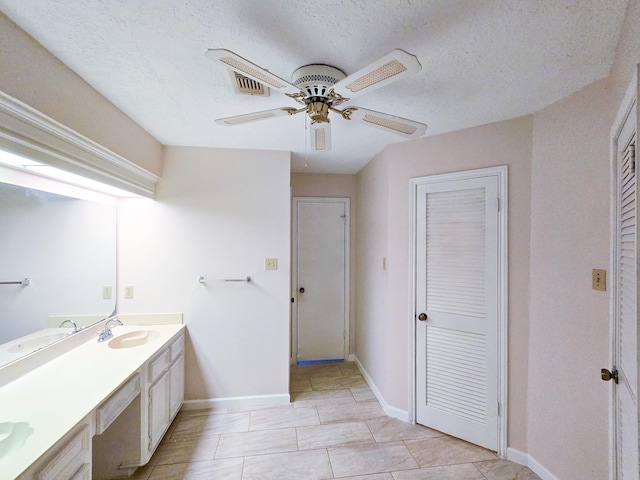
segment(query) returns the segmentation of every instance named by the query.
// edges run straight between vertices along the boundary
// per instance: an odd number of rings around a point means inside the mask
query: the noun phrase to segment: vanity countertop
[[[174,338],[185,327],[182,323],[169,325],[117,326],[113,328],[113,339],[128,333],[143,330],[152,330],[159,333],[146,343],[130,348],[113,349],[108,346],[109,340],[100,344],[93,338],[38,368],[0,387],[0,422],[26,422],[32,430],[22,447],[14,449],[0,458],[0,479],[14,479],[23,472],[68,432],[94,410],[157,352]]]

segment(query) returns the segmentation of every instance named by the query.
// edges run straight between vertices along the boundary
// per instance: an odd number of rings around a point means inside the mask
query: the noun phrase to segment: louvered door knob
[[[614,367],[612,371],[610,371],[607,369],[601,369],[601,379],[605,381],[608,381],[613,380],[617,385],[618,381],[618,372]]]
[[[426,313],[420,313],[418,316],[418,320],[422,321],[426,321],[428,317],[427,317]]]

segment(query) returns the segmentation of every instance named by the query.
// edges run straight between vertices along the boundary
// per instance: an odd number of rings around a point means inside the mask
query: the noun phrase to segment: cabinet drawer
[[[171,362],[175,361],[179,357],[184,354],[184,335],[180,335],[178,339],[173,342],[170,346],[171,358]]]
[[[96,411],[96,434],[101,435],[111,424],[137,396],[140,392],[140,374],[138,372],[106,400]]]
[[[75,435],[60,447],[57,453],[49,460],[44,468],[39,473],[36,478],[40,480],[59,480],[65,478],[72,478],[84,468],[85,464],[90,465],[91,459],[91,435],[89,425],[84,425]]]
[[[168,367],[170,362],[170,352],[168,348],[156,358],[149,363],[148,370],[148,380],[151,382],[155,381]]]

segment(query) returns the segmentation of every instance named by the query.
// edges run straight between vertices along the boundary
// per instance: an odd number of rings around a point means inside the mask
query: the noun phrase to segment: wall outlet
[[[133,299],[134,297],[134,287],[132,286],[125,286],[124,289],[125,299]]]
[[[277,270],[278,268],[278,259],[276,258],[266,258],[265,261],[265,270]]]
[[[606,291],[606,270],[600,269],[592,269],[592,289],[600,291]]]
[[[102,297],[105,301],[106,300],[112,299],[112,286],[103,286],[102,289]]]

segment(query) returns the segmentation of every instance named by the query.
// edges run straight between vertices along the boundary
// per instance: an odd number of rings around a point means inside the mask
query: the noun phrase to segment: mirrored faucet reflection
[[[98,335],[98,342],[103,342],[113,336],[113,334],[110,326],[111,322],[117,322],[118,325],[123,325],[123,323],[118,319],[114,317],[110,318],[106,321],[104,330],[99,332]]]
[[[81,330],[82,330],[82,327],[78,327],[78,325],[73,320],[67,319],[66,318],[59,326],[59,328],[62,328],[65,324],[69,323],[70,324],[73,326],[73,330],[69,335],[75,334]]]

